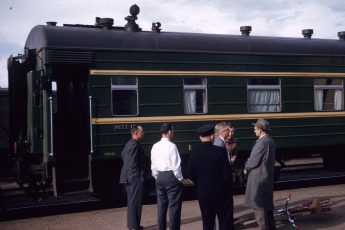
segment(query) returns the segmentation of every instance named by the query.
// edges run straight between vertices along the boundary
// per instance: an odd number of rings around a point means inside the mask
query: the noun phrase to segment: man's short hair
[[[132,134],[143,127],[136,125],[134,126],[130,129],[130,133]]]
[[[161,125],[160,130],[161,134],[166,134],[171,130],[172,132],[173,128],[173,127],[172,123],[171,123],[165,122],[167,123],[164,123]]]
[[[215,127],[215,132],[218,134],[219,133],[227,127],[229,127],[229,124],[225,122],[220,122],[222,123],[218,123]]]

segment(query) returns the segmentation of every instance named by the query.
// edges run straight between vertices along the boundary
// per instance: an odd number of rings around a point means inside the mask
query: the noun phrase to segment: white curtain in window
[[[247,92],[249,93],[249,111],[252,112],[279,112],[280,110],[280,97],[279,90],[251,90]]]
[[[334,100],[334,110],[342,110],[343,108],[342,92],[341,90],[337,90],[335,91]]]
[[[206,113],[207,111],[207,95],[205,90],[203,90],[203,111],[201,112]]]
[[[191,114],[196,113],[196,91],[194,90],[188,90],[184,91],[184,109],[186,114]]]
[[[323,109],[323,90],[314,90],[314,107],[316,111],[322,111]]]

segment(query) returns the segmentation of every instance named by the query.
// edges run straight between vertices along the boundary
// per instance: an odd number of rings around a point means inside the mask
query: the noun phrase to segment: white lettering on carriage
[[[118,131],[123,132],[129,132],[131,128],[135,126],[137,124],[116,124],[118,125],[114,125],[114,131],[116,132],[120,132]]]

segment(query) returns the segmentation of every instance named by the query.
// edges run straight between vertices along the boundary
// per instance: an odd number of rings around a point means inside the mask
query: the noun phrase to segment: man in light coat
[[[273,212],[273,193],[274,175],[275,153],[275,144],[272,138],[267,134],[270,130],[269,126],[269,122],[263,119],[258,119],[256,123],[253,124],[255,134],[258,138],[245,165],[244,174],[248,175],[247,185],[245,195],[245,205],[249,207],[253,208],[256,220],[259,226],[259,229],[266,230],[276,230]]]

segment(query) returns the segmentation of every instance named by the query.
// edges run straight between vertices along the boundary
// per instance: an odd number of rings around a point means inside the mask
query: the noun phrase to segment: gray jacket
[[[265,135],[265,136],[256,140],[255,144],[252,149],[250,156],[245,165],[245,169],[249,172],[245,195],[245,205],[249,207],[254,208],[269,210],[273,210],[273,193],[274,175],[275,153],[275,144],[273,140],[269,135]]]
[[[226,148],[225,143],[220,137],[216,137],[213,143],[213,145],[218,146],[222,148]]]

